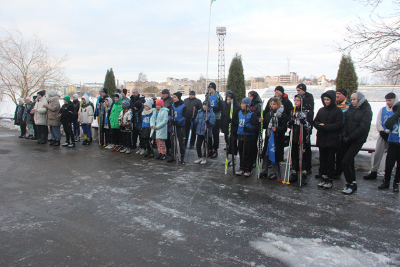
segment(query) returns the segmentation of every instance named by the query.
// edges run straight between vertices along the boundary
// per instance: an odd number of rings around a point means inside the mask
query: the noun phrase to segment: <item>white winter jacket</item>
[[[47,108],[46,108],[42,106],[48,104],[47,99],[43,96],[39,101],[35,103],[34,109],[38,110],[34,112],[34,120],[36,125],[47,125]]]
[[[89,104],[89,98],[86,96],[82,96],[85,98],[86,102],[86,105],[82,104],[79,110],[78,121],[82,124],[91,124],[93,121],[94,117],[94,112],[93,108],[91,104]]]

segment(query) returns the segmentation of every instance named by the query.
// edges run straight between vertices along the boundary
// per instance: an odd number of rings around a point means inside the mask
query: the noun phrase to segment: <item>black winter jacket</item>
[[[259,119],[261,116],[261,112],[263,112],[262,100],[258,93],[254,91],[255,95],[250,105],[250,109],[251,111],[256,113]]]
[[[196,118],[198,111],[202,109],[202,103],[199,99],[195,97],[192,99],[189,98],[191,97],[187,97],[183,102],[186,108],[187,112],[186,123],[189,124],[192,122],[190,120],[193,116],[193,107],[197,108],[195,110],[194,118]]]
[[[349,107],[349,111],[344,125],[342,131],[342,138],[347,137],[349,138],[351,143],[359,144],[363,144],[366,142],[370,129],[372,117],[372,111],[370,105],[363,94],[357,91],[358,95],[358,103],[357,107],[352,105]]]
[[[276,131],[274,132],[271,129],[271,133],[274,133],[275,146],[276,151],[275,154],[275,158],[277,162],[279,162],[283,161],[284,153],[285,134],[287,130],[287,126],[288,118],[285,112],[285,110],[280,117],[278,119],[278,123],[277,127],[273,121],[272,127],[276,127]],[[263,117],[264,115],[263,128],[268,129],[268,126],[270,121],[274,114],[274,110],[270,110],[268,111],[264,111]],[[265,155],[267,150],[269,138],[268,134],[268,130],[267,130],[265,132],[265,139],[264,144],[263,155]]]
[[[221,129],[224,134],[228,134],[229,133],[229,129],[230,115],[231,105],[226,103],[225,104],[221,112],[221,116],[220,127]],[[236,99],[236,95],[232,93],[233,99],[233,110],[231,126],[231,130],[233,133],[237,133],[239,120],[238,115],[241,108]]]
[[[290,117],[293,111],[293,105],[291,101],[289,99],[287,94],[285,93],[280,100],[281,100],[281,102],[284,107],[284,111],[286,114],[288,119]],[[270,98],[265,108],[264,112],[269,110],[270,108],[270,103],[272,98]]]
[[[74,120],[78,119],[78,115],[80,107],[80,103],[79,100],[73,100],[73,105],[74,109],[73,118]]]
[[[318,147],[326,148],[327,147],[338,147],[340,143],[340,136],[343,118],[343,113],[340,108],[336,106],[336,91],[330,90],[321,95],[321,99],[323,103],[324,107],[320,108],[314,120],[314,126],[317,130],[317,141],[316,143]],[[324,97],[328,97],[332,100],[330,106],[326,106],[323,100]],[[322,123],[325,126],[321,126]]]
[[[60,110],[59,112],[61,115],[60,121],[63,125],[64,124],[72,123],[74,115],[74,105],[72,102],[68,102],[68,103],[63,105]]]

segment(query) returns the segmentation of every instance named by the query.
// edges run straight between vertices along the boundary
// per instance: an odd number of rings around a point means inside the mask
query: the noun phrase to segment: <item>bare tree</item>
[[[0,88],[4,95],[9,96],[13,102],[17,104],[17,99],[31,96],[42,89],[48,88],[55,85],[64,83],[66,79],[64,73],[65,65],[67,58],[66,56],[60,58],[52,54],[48,46],[36,35],[29,38],[24,38],[21,32],[17,30],[8,31],[2,28],[0,35]]]
[[[136,82],[135,83],[135,89],[139,90],[139,92],[142,92],[143,90],[147,85],[148,79],[147,81],[147,76],[142,72],[141,72],[138,74],[138,78]]]
[[[339,45],[338,50],[343,53],[348,53],[352,52],[356,62],[361,63],[363,67],[374,73],[381,72],[386,72],[386,75],[396,76],[400,71],[400,66],[394,55],[398,56],[400,52],[400,48],[396,47],[400,39],[400,11],[391,15],[384,17],[376,15],[376,18],[370,16],[368,20],[361,19],[360,17],[358,21],[348,25],[343,44]],[[372,6],[375,9],[384,0],[358,0],[363,4]],[[392,2],[400,7],[400,1],[394,1]],[[382,53],[386,53],[386,56],[382,56]]]
[[[142,91],[145,96],[152,97],[161,97],[161,93],[159,89],[155,86],[149,86],[145,88],[144,87],[143,91]]]

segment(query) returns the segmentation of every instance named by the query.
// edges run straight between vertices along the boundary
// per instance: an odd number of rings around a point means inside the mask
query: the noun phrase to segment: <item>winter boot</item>
[[[68,147],[70,148],[74,148],[75,147],[75,143],[71,143]]]
[[[235,173],[237,177],[238,176],[243,176],[245,172],[242,170],[240,170]]]
[[[377,188],[380,189],[386,189],[390,187],[390,185],[389,181],[384,180],[382,184]]]
[[[132,153],[131,152],[131,150],[128,146],[128,149],[127,147],[125,153],[128,154]]]
[[[309,173],[305,170],[303,170],[301,176],[302,174],[301,185],[302,186],[303,186],[307,184],[307,173]]]
[[[175,162],[175,160],[173,156],[171,155],[172,156],[168,156],[168,160],[167,161],[168,163]]]
[[[55,140],[55,143],[54,141],[53,146],[60,146],[60,140]]]
[[[160,160],[166,160],[167,156],[166,158],[166,154],[161,154],[161,156]]]
[[[263,178],[268,176],[268,170],[264,171],[261,171],[259,175],[260,178]]]
[[[348,184],[347,183],[346,188],[345,187],[342,191],[343,194],[349,195],[355,192],[356,190],[357,192],[357,183],[351,183],[353,184]]]
[[[161,153],[158,153],[158,156],[154,158],[157,159],[161,159],[162,155]]]
[[[328,189],[332,188],[333,184],[333,180],[328,178],[326,181],[326,182],[323,186],[324,189]]]
[[[118,152],[123,153],[125,153],[127,150],[128,149],[124,147]]]
[[[201,156],[200,158],[199,158],[193,162],[196,164],[200,164],[200,163],[202,160]]]
[[[85,139],[82,143],[82,145],[87,145],[88,143],[89,142]]]
[[[203,157],[200,163],[202,165],[208,164],[207,163],[207,161],[205,157]]]
[[[366,180],[372,180],[377,178],[377,172],[375,171],[371,171],[371,173],[365,176],[362,177]]]
[[[55,142],[55,140],[51,139],[49,141],[49,146],[53,146],[53,145]]]
[[[289,178],[289,183],[292,183],[297,182],[298,178],[297,172],[293,171],[292,172]]]
[[[214,150],[214,151],[210,157],[211,158],[217,158],[218,156],[218,150]]]
[[[399,192],[399,183],[393,183],[393,192]]]
[[[66,147],[70,145],[70,143],[66,141],[65,143],[60,146],[65,147]]]
[[[268,177],[269,180],[274,180],[278,178],[276,174],[270,174]]]
[[[149,153],[147,150],[143,156],[145,157],[148,157]]]
[[[153,158],[154,156],[154,152],[151,150],[148,154],[148,156],[149,158]]]

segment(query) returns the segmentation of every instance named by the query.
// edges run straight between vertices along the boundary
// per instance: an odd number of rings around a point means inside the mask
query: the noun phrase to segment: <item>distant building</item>
[[[284,75],[280,75],[279,78],[279,84],[284,85],[289,85],[291,82],[291,75],[286,74]]]

